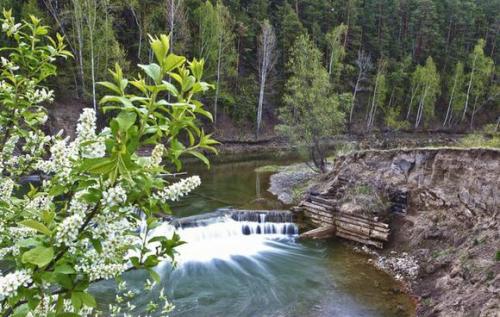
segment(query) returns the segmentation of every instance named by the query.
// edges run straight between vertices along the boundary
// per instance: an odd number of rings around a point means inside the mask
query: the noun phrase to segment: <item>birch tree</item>
[[[414,127],[418,128],[424,118],[430,119],[434,117],[434,110],[436,99],[440,92],[440,78],[433,60],[432,57],[428,57],[424,67],[418,66],[414,73],[413,79],[413,83],[415,87],[414,93],[412,95],[412,99],[416,99],[418,102],[417,114],[416,115]],[[410,108],[413,101],[411,99]]]
[[[186,40],[188,35],[186,11],[184,0],[165,0],[167,28],[170,34],[170,48],[171,52],[175,48],[180,50],[180,45],[181,40]]]
[[[328,47],[329,54],[328,63],[328,72],[333,83],[337,84],[343,69],[343,65],[342,62],[346,54],[345,46],[344,48],[343,43],[343,39],[345,38],[347,31],[347,27],[344,23],[339,25],[326,34],[326,39]]]
[[[220,92],[221,80],[221,70],[222,64],[228,60],[227,58],[230,51],[234,48],[232,28],[232,24],[233,24],[229,10],[227,9],[221,1],[218,1],[216,5],[217,27],[217,37],[218,41],[217,58],[216,83],[216,88],[214,102],[214,127],[217,123],[218,109],[218,101]]]
[[[465,94],[463,90],[465,82],[464,71],[464,67],[463,63],[459,62],[455,65],[455,69],[452,80],[451,80],[448,88],[449,94],[449,98],[448,105],[444,121],[442,127],[450,126],[455,114],[462,110],[464,103],[465,98]]]
[[[98,7],[97,0],[84,0],[83,5],[83,9],[85,13],[85,17],[86,25],[88,30],[88,34],[90,54],[90,63],[92,98],[92,104],[94,109],[97,115],[96,86],[95,61],[95,49],[94,44],[95,32],[96,28]]]
[[[386,81],[385,76],[386,67],[386,63],[384,60],[380,60],[375,80],[372,98],[371,100],[371,104],[368,115],[367,124],[367,130],[370,131],[372,129],[376,115],[378,107],[384,107],[387,93]]]
[[[493,60],[484,54],[485,41],[481,38],[474,48],[474,50],[469,57],[469,61],[471,61],[470,72],[468,75],[468,81],[465,102],[461,121],[463,121],[468,111],[469,111],[470,101],[473,100],[470,123],[472,128],[474,117],[477,111],[477,105],[486,94],[488,82],[493,71]]]
[[[356,82],[353,93],[352,102],[352,106],[350,107],[349,124],[351,124],[354,110],[356,99],[357,94],[359,90],[361,81],[366,79],[369,72],[373,66],[371,61],[371,57],[363,51],[359,51],[358,56],[355,62],[358,69],[358,74]]]
[[[259,78],[259,95],[257,111],[257,115],[256,138],[258,138],[260,132],[262,120],[263,106],[266,83],[268,76],[272,69],[276,61],[276,36],[273,27],[266,19],[262,24],[262,32],[259,37],[258,42],[258,54],[259,62],[258,66]]]

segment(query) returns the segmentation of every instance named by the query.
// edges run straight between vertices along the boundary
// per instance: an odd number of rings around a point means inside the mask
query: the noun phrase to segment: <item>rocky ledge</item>
[[[313,194],[332,192],[332,187],[338,195],[332,213],[342,212],[342,208],[354,204],[361,216],[375,216],[388,222],[391,229],[390,239],[382,251],[378,251],[374,264],[406,282],[410,291],[418,301],[417,316],[499,316],[500,304],[500,151],[492,149],[432,148],[413,149],[373,150],[364,151],[337,158],[333,170],[325,176],[322,183]],[[370,206],[364,206],[365,199],[356,199],[361,195],[367,195],[371,190],[386,203]]]

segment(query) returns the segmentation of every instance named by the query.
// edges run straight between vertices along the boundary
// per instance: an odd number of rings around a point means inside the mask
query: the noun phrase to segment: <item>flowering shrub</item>
[[[47,30],[35,17],[17,24],[9,12],[3,12],[2,29],[15,45],[1,50],[10,52],[9,58],[3,57],[0,83],[0,127],[3,138],[0,142],[0,272],[0,311],[2,316],[81,316],[98,314],[96,300],[88,291],[89,284],[103,279],[120,278],[121,274],[130,269],[146,269],[156,282],[160,276],[152,269],[161,261],[174,258],[174,248],[182,243],[177,235],[170,237],[151,237],[148,233],[158,225],[157,214],[169,210],[168,202],[179,199],[201,184],[199,177],[193,176],[176,183],[169,182],[168,164],[181,168],[181,155],[190,154],[208,164],[208,159],[199,151],[203,149],[214,151],[215,142],[197,126],[197,116],[212,117],[194,97],[211,87],[202,81],[203,61],[194,60],[187,63],[186,58],[169,53],[169,38],[163,35],[149,40],[157,62],[139,66],[143,71],[136,80],[126,80],[118,64],[112,72],[113,81],[100,83],[111,92],[101,100],[102,109],[113,114],[109,126],[100,131],[96,130],[96,113],[91,109],[84,109],[78,122],[75,139],[71,140],[61,132],[53,136],[45,135],[41,128],[46,119],[46,111],[43,104],[52,100],[53,92],[40,86],[45,79],[56,74],[54,59],[71,55],[64,48],[63,38],[57,35],[57,42],[47,36]],[[131,312],[136,308],[129,302],[135,294],[125,291],[124,284],[119,282],[117,304],[110,307],[106,315],[120,315],[122,310]],[[149,312],[161,311],[165,313],[173,308],[162,294],[157,302],[146,305]],[[147,145],[154,147],[150,157],[141,157],[137,151]],[[152,285],[149,279],[146,289]]]

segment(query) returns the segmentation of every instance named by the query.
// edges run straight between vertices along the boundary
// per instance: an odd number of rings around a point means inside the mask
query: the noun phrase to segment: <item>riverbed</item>
[[[287,230],[292,224],[253,223],[220,217],[215,217],[202,225],[178,229],[180,236],[189,243],[179,248],[178,265],[174,268],[168,263],[161,264],[157,269],[163,280],[151,293],[142,292],[133,302],[138,307],[130,313],[134,315],[143,315],[146,304],[157,296],[162,288],[176,307],[170,316],[350,316],[414,316],[415,307],[410,297],[403,292],[401,286],[388,275],[368,264],[366,256],[356,252],[339,241],[298,241],[298,230]],[[210,170],[196,164],[186,166],[191,174],[199,174],[203,184],[187,198],[172,206],[174,217],[185,217],[213,212],[221,208],[231,207],[245,209],[283,209],[288,208],[268,192],[270,173],[259,173],[254,170],[258,167],[271,164],[288,164],[301,159],[297,156],[286,155],[278,157],[234,158],[214,163]],[[112,303],[114,297],[115,284],[111,282],[103,282],[93,289],[99,298]],[[132,272],[126,274],[126,279],[133,290],[140,292],[143,279],[148,276],[143,272]],[[170,234],[173,229],[165,225],[156,234]],[[244,232],[244,226],[255,229]],[[264,226],[269,228],[264,235]]]

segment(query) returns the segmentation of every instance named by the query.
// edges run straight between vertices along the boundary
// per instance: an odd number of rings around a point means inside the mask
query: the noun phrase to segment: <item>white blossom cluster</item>
[[[128,269],[128,264],[120,259],[114,259],[115,261],[110,262],[110,260],[104,252],[100,254],[95,250],[89,250],[75,267],[76,270],[83,273],[88,274],[91,281],[102,279],[111,279],[124,272]]]
[[[19,30],[21,26],[21,23],[14,23],[14,20],[12,19],[6,19],[2,24],[2,31],[7,33],[11,35],[14,34],[16,34]]]
[[[15,183],[9,178],[1,178],[0,181],[0,200],[6,201],[10,200]]]
[[[67,217],[57,226],[55,238],[57,246],[58,245],[74,246],[78,242],[77,239],[80,229],[84,223],[86,210],[88,209],[88,205],[83,203],[76,199],[73,199],[70,206],[68,212],[72,216]]]
[[[104,192],[103,193],[103,197],[101,201],[101,204],[110,208],[116,206],[120,205],[126,202],[127,198],[127,193],[120,185],[116,185],[116,186],[110,188]]]
[[[159,167],[162,161],[163,156],[165,152],[165,148],[163,144],[157,144],[152,151],[147,167],[150,168],[154,168]]]
[[[24,206],[24,209],[36,218],[39,218],[39,215],[44,211],[48,211],[51,207],[52,197],[51,197],[46,194],[41,194],[26,202]]]
[[[12,85],[8,84],[5,80],[1,80],[3,81],[0,81],[0,93],[5,94],[9,94],[13,93],[13,89]]]
[[[55,91],[44,88],[40,88],[42,89],[31,89],[27,90],[26,95],[26,99],[32,104],[38,104],[44,102],[48,102],[50,103],[54,101],[54,92]]]
[[[19,271],[11,272],[4,276],[0,276],[0,300],[11,297],[16,295],[19,287],[23,286],[27,287],[32,280],[31,276],[27,270],[21,270]]]
[[[4,57],[0,57],[2,66],[7,69],[11,71],[15,71],[19,69],[19,66],[15,65],[10,61]]]
[[[85,142],[85,145],[81,145],[82,156],[86,158],[95,158],[104,157],[106,148],[105,149],[104,136],[96,136],[96,114],[93,108],[85,108],[80,116],[77,126],[77,138],[74,142],[81,144]]]
[[[201,183],[200,177],[195,175],[188,178],[182,180],[169,186],[164,188],[163,190],[159,192],[154,194],[154,198],[160,200],[165,201],[169,200],[172,201],[176,201],[180,198],[186,195],[193,190],[198,187]]]
[[[57,295],[53,295],[51,296],[43,296],[38,306],[33,310],[27,313],[26,317],[44,317],[52,315],[56,311]],[[78,315],[82,317],[95,316],[99,316],[96,314],[94,314],[94,309],[90,307],[83,307],[79,312],[78,310]],[[75,312],[74,308],[70,299],[64,299],[63,304],[65,312]]]

